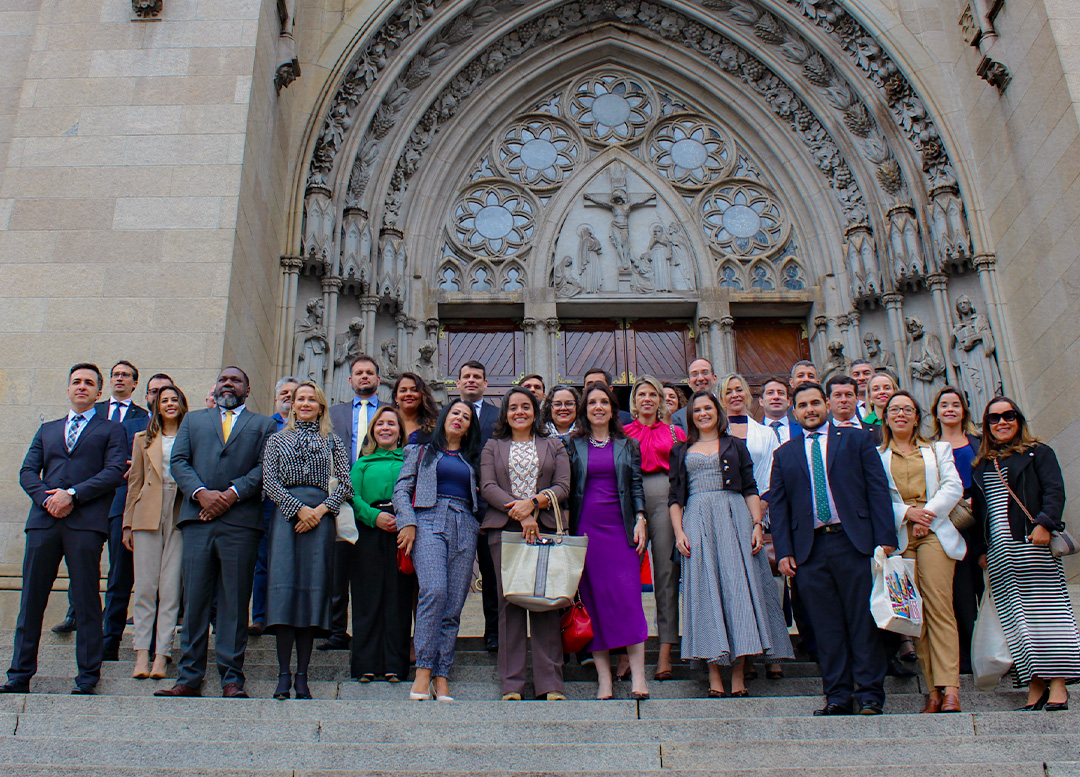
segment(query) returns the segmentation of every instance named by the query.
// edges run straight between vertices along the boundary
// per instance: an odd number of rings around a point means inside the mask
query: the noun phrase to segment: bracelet
[[[647,522],[647,517],[643,515],[641,515],[637,517],[636,522]]]

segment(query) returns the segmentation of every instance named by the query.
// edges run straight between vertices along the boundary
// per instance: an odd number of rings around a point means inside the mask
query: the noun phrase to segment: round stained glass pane
[[[722,221],[724,229],[733,236],[740,238],[750,238],[755,236],[761,228],[761,219],[757,212],[745,205],[733,205],[724,211]]]
[[[620,95],[608,93],[598,96],[592,103],[592,114],[600,124],[610,127],[621,125],[629,119],[631,114],[631,107],[628,101]]]
[[[536,170],[545,170],[555,164],[558,154],[556,146],[550,141],[539,138],[535,138],[523,144],[520,151],[520,158],[527,167]]]
[[[708,151],[703,143],[691,138],[684,138],[673,143],[670,151],[671,157],[677,166],[685,170],[694,170],[704,165],[708,158]]]
[[[514,226],[513,214],[505,207],[498,205],[491,205],[481,208],[475,215],[475,230],[484,237],[491,240],[504,238],[509,235]]]

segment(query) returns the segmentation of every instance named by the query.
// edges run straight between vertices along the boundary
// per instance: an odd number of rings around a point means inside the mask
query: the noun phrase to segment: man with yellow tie
[[[351,461],[356,462],[368,431],[369,424],[380,404],[377,391],[381,381],[379,364],[371,356],[360,354],[353,358],[350,364],[349,384],[354,393],[353,401],[336,404],[330,408],[330,416],[334,432],[347,446],[351,452]],[[348,612],[351,565],[354,547],[348,543],[336,543],[334,560],[334,588],[331,606],[331,635],[327,640],[318,645],[319,650],[350,649],[350,636],[348,632]]]
[[[160,696],[199,696],[206,669],[211,608],[216,596],[216,657],[224,697],[247,698],[243,668],[248,632],[248,611],[258,546],[265,528],[262,504],[262,458],[267,438],[278,429],[274,420],[245,407],[250,388],[247,375],[239,367],[226,367],[219,375],[214,390],[216,407],[187,413],[178,431],[171,456],[171,472],[184,499],[177,523],[183,535],[184,621],[181,637],[182,654],[175,687],[155,693]]]

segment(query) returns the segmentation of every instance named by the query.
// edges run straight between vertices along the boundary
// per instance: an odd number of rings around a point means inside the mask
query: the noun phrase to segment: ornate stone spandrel
[[[163,10],[163,0],[131,0],[132,11],[131,14],[131,21],[160,21]]]
[[[991,399],[1002,392],[1002,381],[997,357],[995,340],[988,317],[978,312],[967,295],[962,295],[957,298],[955,305],[957,320],[952,329],[952,362],[958,372],[961,388],[965,391],[973,416],[979,417]]]
[[[310,380],[321,386],[324,382],[327,369],[328,343],[323,321],[325,309],[322,298],[316,297],[307,301],[305,318],[296,322],[294,333],[294,352],[297,366],[295,374],[305,380]]]
[[[356,317],[349,322],[345,332],[338,334],[335,339],[334,360],[334,378],[331,402],[345,402],[350,401],[354,393],[349,383],[350,373],[350,366],[353,359],[361,354],[363,350],[361,339],[364,327],[364,322],[362,318]]]
[[[912,316],[905,319],[905,326],[908,337],[908,348],[906,356],[906,365],[911,384],[911,392],[924,413],[928,412],[937,391],[945,385],[946,362],[940,338],[936,335],[927,333],[920,318]]]
[[[894,374],[898,374],[896,357],[891,351],[882,347],[880,339],[874,331],[868,331],[863,335],[862,340],[865,357],[871,364],[875,370],[882,369],[888,370]]]

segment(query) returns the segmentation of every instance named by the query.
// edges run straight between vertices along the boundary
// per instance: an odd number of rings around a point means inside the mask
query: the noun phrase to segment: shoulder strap
[[[1007,479],[1001,470],[998,458],[993,460],[995,470],[1002,484],[1006,489],[1011,498],[1015,501],[1025,515],[1032,524],[1036,526],[1036,522],[1028,510],[1008,484]]]

